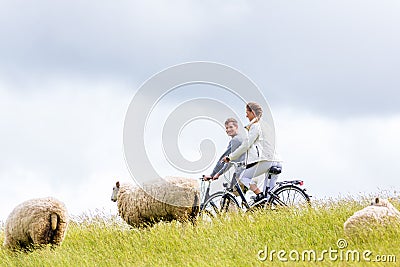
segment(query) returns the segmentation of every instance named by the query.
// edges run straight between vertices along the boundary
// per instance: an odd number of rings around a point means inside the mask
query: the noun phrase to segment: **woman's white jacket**
[[[228,156],[232,160],[239,158],[242,154],[246,152],[245,161],[246,164],[250,164],[255,162],[264,161],[279,161],[276,151],[275,144],[275,133],[273,128],[262,120],[253,124],[252,124],[248,132],[247,136],[239,147]]]

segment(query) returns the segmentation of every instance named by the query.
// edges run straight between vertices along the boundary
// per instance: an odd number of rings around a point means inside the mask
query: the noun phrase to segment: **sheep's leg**
[[[27,246],[31,247],[36,248],[40,246],[43,242],[43,236],[42,232],[45,232],[42,230],[38,231],[30,232],[29,234],[28,243],[29,245]]]

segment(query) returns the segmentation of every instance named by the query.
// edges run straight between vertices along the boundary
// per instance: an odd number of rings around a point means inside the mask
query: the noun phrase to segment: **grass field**
[[[7,266],[400,266],[400,228],[397,224],[384,229],[379,229],[371,234],[357,237],[345,237],[343,231],[343,223],[355,211],[367,205],[367,199],[356,201],[352,199],[343,199],[339,200],[326,200],[315,205],[312,209],[300,212],[290,211],[264,211],[226,216],[211,222],[198,222],[195,227],[190,223],[160,223],[148,229],[132,229],[117,217],[107,218],[101,215],[81,217],[80,222],[72,221],[63,244],[54,250],[47,248],[29,253],[14,253],[0,248],[0,266]],[[3,228],[0,232],[0,243],[4,240]],[[394,203],[398,209],[398,203]],[[356,258],[360,255],[360,261]]]

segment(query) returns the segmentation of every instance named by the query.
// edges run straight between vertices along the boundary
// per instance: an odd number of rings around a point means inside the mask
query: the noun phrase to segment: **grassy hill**
[[[0,266],[400,266],[400,225],[394,225],[387,228],[377,229],[372,233],[356,237],[346,237],[343,232],[343,222],[356,211],[367,205],[368,200],[340,199],[342,200],[328,200],[315,204],[313,209],[305,211],[261,211],[253,213],[235,214],[208,222],[198,222],[196,227],[189,223],[160,223],[148,229],[132,229],[117,217],[107,218],[99,214],[95,216],[84,216],[70,224],[64,243],[54,250],[48,248],[28,253],[13,253],[0,248]],[[0,229],[0,243],[4,241],[4,231]]]

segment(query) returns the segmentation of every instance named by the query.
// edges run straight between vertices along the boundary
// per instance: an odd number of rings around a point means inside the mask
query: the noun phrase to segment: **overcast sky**
[[[279,151],[284,161],[284,172],[280,179],[303,178],[311,194],[317,197],[334,197],[345,194],[374,193],[380,190],[400,191],[398,162],[400,147],[400,50],[400,2],[396,0],[274,1],[232,1],[225,3],[210,1],[52,1],[22,1],[0,0],[0,181],[0,220],[4,221],[13,208],[22,201],[35,197],[54,196],[65,202],[72,215],[97,209],[116,212],[116,205],[110,202],[111,189],[116,180],[131,181],[124,160],[122,138],[124,118],[130,102],[141,84],[156,73],[170,66],[191,61],[213,61],[232,66],[249,77],[259,86],[270,105],[275,121]],[[196,97],[205,97],[209,89],[185,91],[168,95],[156,110],[164,115],[171,111],[173,106]],[[195,160],[199,152],[198,146],[205,135],[193,136],[182,131],[180,147],[188,159]],[[147,147],[162,175],[182,174],[168,166],[155,142]],[[215,140],[217,151],[223,151],[229,139],[219,127],[211,123],[208,137]],[[204,124],[191,124],[191,132],[204,128]],[[245,123],[244,110],[234,104],[241,118]],[[223,94],[216,89],[215,99]]]

